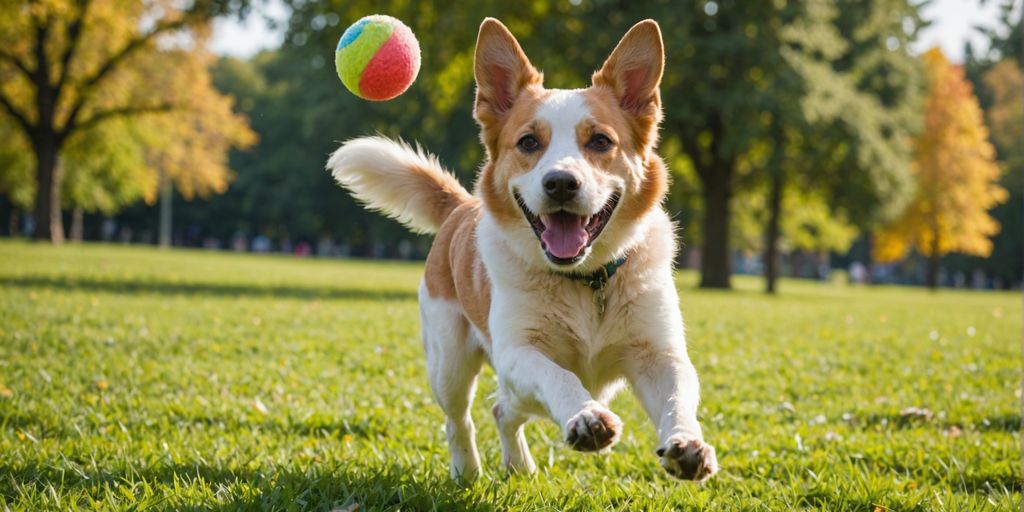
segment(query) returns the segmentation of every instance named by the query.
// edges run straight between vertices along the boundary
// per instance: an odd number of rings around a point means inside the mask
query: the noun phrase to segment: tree
[[[244,8],[246,2],[192,1],[184,8],[169,0],[146,2],[127,0],[39,0],[26,2],[7,1],[0,4],[0,105],[29,143],[34,159],[36,190],[35,198],[36,238],[59,243],[63,240],[59,155],[73,136],[115,118],[128,118],[180,109],[187,105],[193,90],[175,91],[173,95],[153,84],[166,77],[173,61],[167,58],[176,52],[164,50],[176,42],[162,37],[177,36],[177,40],[202,37],[210,19],[234,7]],[[146,76],[131,72],[145,63],[158,74]]]
[[[1007,285],[1020,281],[1024,273],[1024,244],[1022,219],[1024,219],[1024,153],[1024,73],[1014,59],[1007,58],[991,67],[983,76],[983,84],[992,100],[986,114],[999,159],[1003,164],[1004,173],[1000,184],[1010,192],[1010,199],[992,209],[991,214],[1001,224],[1002,228],[993,239],[993,251],[985,261],[973,262]]]
[[[1001,226],[1000,232],[992,238],[993,250],[989,257],[983,258],[952,254],[943,261],[944,266],[970,273],[976,269],[983,269],[996,286],[1009,287],[1019,284],[1024,276],[1024,154],[1024,140],[1022,136],[1022,81],[1019,68],[1024,64],[1024,15],[1018,0],[988,0],[988,4],[996,4],[999,12],[998,23],[991,27],[979,29],[990,44],[986,51],[978,52],[968,44],[965,50],[965,73],[972,82],[981,105],[985,110],[998,160],[1003,163],[1004,172],[1000,184],[1010,192],[1008,201],[994,207],[989,213]]]
[[[846,252],[858,230],[866,230],[898,214],[909,198],[911,153],[907,141],[920,123],[916,120],[922,83],[920,67],[908,51],[920,23],[916,7],[903,0],[880,0],[872,2],[808,3],[806,13],[782,32],[786,44],[780,49],[792,86],[771,98],[770,155],[762,164],[767,181],[768,209],[764,232],[765,291],[775,293],[780,248],[786,246],[807,250]],[[807,223],[809,213],[814,211],[813,222]],[[800,224],[811,228],[794,231]]]
[[[923,56],[928,69],[929,91],[925,109],[923,130],[915,142],[913,171],[917,185],[916,195],[901,216],[878,232],[874,246],[875,258],[880,261],[891,261],[904,257],[911,248],[928,258],[927,283],[933,290],[938,284],[939,261],[942,255],[954,251],[986,257],[992,250],[991,236],[999,232],[999,224],[989,215],[988,210],[1007,199],[1007,191],[997,184],[1000,172],[978,102],[961,68],[950,64],[938,49],[932,49]]]
[[[24,135],[15,125],[0,117],[0,140],[4,140],[4,144],[0,144],[0,194],[4,194],[15,208],[26,210],[31,208],[35,192],[35,188],[32,174],[33,170],[31,160],[28,156],[28,144],[23,140]]]
[[[987,117],[992,130],[992,138],[1001,155],[1001,159],[1008,169],[1020,169],[1024,164],[1024,114],[1024,75],[1018,63],[1011,59],[1006,59],[992,66],[983,76],[983,82],[992,97],[992,103],[987,112]]]
[[[162,88],[161,95],[173,98],[175,89],[189,91],[188,106],[141,122],[141,135],[146,163],[153,168],[158,186],[160,207],[159,244],[166,247],[171,243],[171,215],[172,193],[175,189],[186,199],[224,193],[233,175],[228,166],[228,153],[231,148],[247,149],[256,143],[256,134],[250,129],[247,118],[233,112],[234,101],[232,97],[221,95],[213,85],[209,70],[212,64],[212,57],[203,51],[175,52],[170,63],[176,71],[173,78],[162,80],[153,86]],[[146,196],[147,202],[153,203],[156,189],[148,189]],[[160,70],[154,67],[142,71],[157,77]]]
[[[81,242],[83,231],[83,213],[96,211],[110,216],[124,206],[138,200],[155,186],[153,174],[146,164],[142,145],[136,132],[136,123],[129,119],[113,119],[75,135],[69,140],[59,164],[62,177],[61,184],[61,196],[64,207],[73,211],[70,239]]]

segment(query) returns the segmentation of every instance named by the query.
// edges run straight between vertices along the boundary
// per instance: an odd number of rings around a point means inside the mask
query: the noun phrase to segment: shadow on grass
[[[200,426],[205,429],[215,429],[227,432],[248,431],[285,435],[330,439],[339,439],[349,435],[357,438],[370,439],[388,436],[386,423],[374,416],[358,415],[352,417],[299,420],[295,421],[284,419],[280,421],[270,420],[255,421],[244,417],[221,417],[213,415],[185,415],[174,413],[166,413],[173,428],[180,430]],[[17,432],[29,432],[38,437],[62,439],[87,435],[101,435],[90,430],[80,430],[76,427],[68,427],[69,423],[57,421],[54,417],[33,415],[17,411],[5,411],[0,414],[0,429],[6,429]],[[129,422],[126,426],[130,428],[145,428]]]
[[[301,286],[282,284],[257,285],[207,282],[185,282],[144,279],[129,279],[34,275],[0,278],[0,286],[19,288],[48,288],[61,290],[124,294],[135,294],[180,295],[185,296],[200,295],[230,297],[266,297],[298,299],[396,301],[415,300],[417,295],[415,290],[346,288],[327,285],[319,286]]]
[[[120,467],[112,471],[90,468],[88,462],[80,461],[73,469],[32,463],[23,465],[0,463],[0,496],[17,504],[17,498],[56,492],[64,496],[64,502],[75,499],[81,504],[89,503],[85,496],[109,506],[128,505],[132,500],[125,500],[125,492],[135,496],[134,505],[149,509],[184,511],[215,510],[344,510],[357,503],[359,510],[495,510],[495,504],[481,502],[478,495],[459,487],[444,475],[425,478],[399,465],[387,464],[377,468],[362,467],[348,463],[315,465],[304,470],[284,467],[274,468],[249,467],[219,468],[201,464],[168,463],[141,467]],[[183,491],[182,487],[195,487],[206,491]],[[182,490],[169,496],[163,494],[176,488]],[[217,496],[219,503],[209,502],[210,496]]]
[[[1009,414],[988,418],[965,426],[965,422],[957,422],[955,418],[940,420],[896,413],[877,413],[866,416],[861,427],[868,430],[881,428],[900,429],[924,428],[945,430],[954,427],[975,430],[983,432],[1007,432],[1014,433],[1021,431],[1022,421],[1021,415]]]
[[[174,415],[172,421],[176,428],[183,428],[189,425],[198,425],[230,431],[246,430],[285,435],[296,435],[305,437],[326,438],[336,439],[348,435],[359,438],[369,439],[387,435],[386,426],[373,416],[363,416],[328,420],[276,421],[272,420],[254,421],[243,418],[219,417],[211,415],[202,415],[188,416]]]

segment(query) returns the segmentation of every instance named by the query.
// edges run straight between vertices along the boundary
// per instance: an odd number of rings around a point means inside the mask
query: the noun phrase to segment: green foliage
[[[835,23],[841,36],[849,45],[835,62],[837,82],[848,88],[837,105],[839,110],[824,133],[815,130],[806,134],[809,145],[821,145],[821,152],[810,152],[809,165],[820,180],[815,186],[828,192],[828,200],[863,230],[898,214],[910,198],[913,188],[910,173],[911,154],[910,137],[920,128],[922,107],[926,84],[923,65],[908,50],[923,22],[918,13],[919,6],[903,0],[883,0],[871,2],[848,0],[840,3]],[[814,87],[831,87],[826,82],[809,80]]]
[[[643,17],[657,18],[664,32],[668,59],[663,90],[666,120],[661,148],[675,177],[668,204],[683,226],[687,244],[702,242],[699,168],[703,162],[686,149],[687,143],[711,151],[709,132],[717,122],[729,128],[717,146],[721,152],[750,161],[737,185],[740,190],[759,187],[772,144],[767,132],[773,114],[786,116],[793,132],[816,134],[802,143],[791,160],[802,163],[815,178],[802,183],[826,191],[828,207],[861,227],[903,194],[904,150],[895,142],[906,134],[904,120],[917,70],[904,51],[891,52],[884,46],[890,37],[904,44],[908,38],[896,13],[916,16],[916,11],[898,0],[889,0],[871,8],[852,1],[835,8],[824,2],[757,3],[739,10],[727,0],[713,17],[706,14],[702,2],[682,8],[666,2],[617,3],[602,1],[514,4],[492,1],[463,4],[456,9],[441,9],[429,2],[293,2],[284,48],[246,62],[223,58],[214,74],[217,87],[234,95],[264,142],[248,153],[234,153],[231,164],[239,175],[225,196],[176,210],[187,221],[201,222],[211,235],[227,237],[238,231],[314,239],[325,235],[351,244],[359,254],[372,254],[374,244],[392,245],[411,236],[393,222],[364,211],[321,170],[326,157],[342,140],[376,132],[421,142],[450,166],[468,187],[483,156],[472,115],[473,90],[472,57],[477,25],[486,15],[500,18],[512,29],[551,87],[583,87],[630,25]],[[387,103],[365,102],[346,92],[334,74],[331,57],[344,27],[368,13],[389,14],[408,23],[420,40],[424,59],[418,80],[405,94]],[[869,16],[879,27],[867,29],[858,24]],[[425,238],[416,239],[421,252],[426,248]]]
[[[231,255],[220,253],[85,245],[60,248],[1,242],[0,300],[0,509],[342,510],[358,502],[363,510],[874,510],[1008,510],[1021,501],[1019,400],[1010,392],[1019,382],[1020,299],[1012,293],[929,292],[893,287],[864,289],[784,280],[780,297],[760,296],[755,278],[737,278],[738,292],[730,294],[694,290],[695,274],[678,276],[691,356],[702,378],[701,416],[706,437],[716,446],[723,471],[702,488],[672,480],[657,467],[654,432],[638,403],[626,393],[611,404],[627,424],[623,439],[606,457],[567,450],[555,425],[545,421],[529,425],[526,433],[541,470],[537,477],[506,477],[499,473],[500,447],[489,409],[495,379],[484,376],[474,410],[486,476],[472,488],[460,489],[449,483],[442,414],[430,396],[419,336],[415,295],[420,265]],[[900,413],[910,406],[928,409],[933,416]]]
[[[1020,152],[1024,145],[1017,136],[1022,132],[1019,102],[1022,94],[1019,75],[1013,76],[1024,63],[1024,49],[1021,44],[1024,28],[1020,14],[1013,16],[1013,0],[988,0],[1000,6],[999,22],[995,28],[982,30],[991,43],[988,53],[978,54],[968,45],[964,67],[978,97],[987,114],[987,120],[997,152],[997,159],[1004,164],[1004,172],[1000,184],[1010,192],[1009,200],[991,210],[991,215],[1003,228],[993,238],[993,251],[991,256],[984,259],[959,255],[948,256],[943,263],[946,267],[970,273],[976,267],[1007,282],[1020,282],[1024,276],[1024,167],[1024,153]]]
[[[6,119],[0,118],[0,140],[5,141],[0,146],[0,194],[4,195],[15,207],[25,210],[32,208],[36,191],[33,169],[34,164],[28,150],[28,143],[24,139],[24,134]]]
[[[169,175],[185,196],[223,191],[231,174],[224,167],[228,148],[245,148],[254,138],[245,121],[232,113],[230,100],[211,88],[207,64],[210,60],[205,48],[213,18],[248,11],[249,0],[197,0],[183,4],[129,0],[50,0],[43,2],[1,2],[0,11],[0,122],[15,127],[28,143],[34,169],[34,237],[59,244],[64,240],[61,207],[80,199],[84,208],[111,211],[119,206],[118,202],[155,181],[143,179],[126,186],[123,171],[107,175],[95,163],[106,158],[110,164],[121,159],[125,147],[120,142],[79,146],[91,153],[111,149],[114,155],[70,154],[76,182],[71,187],[77,197],[61,200],[62,190],[58,163],[69,141],[113,119],[137,120],[151,114],[178,114],[174,121],[161,124],[162,139],[146,142],[146,163]],[[10,186],[11,181],[22,181],[17,166],[2,166],[0,173],[17,175],[3,177],[8,196],[22,189]],[[119,190],[101,191],[104,185],[116,186]]]
[[[810,252],[826,252],[845,253],[852,245],[859,232],[855,224],[827,203],[823,191],[806,188],[796,184],[789,184],[784,191],[782,210],[786,213],[781,217],[780,228],[783,253],[798,250]],[[768,214],[766,199],[767,194],[762,187],[739,193],[734,202],[743,208],[736,208],[733,226],[733,243],[736,249],[753,252],[760,252],[764,250],[763,228]]]
[[[78,134],[69,141],[59,165],[63,174],[61,196],[67,208],[78,207],[89,213],[99,212],[111,216],[125,206],[141,199],[147,191],[155,188],[155,177],[149,168],[136,128],[140,123],[136,120],[115,119]]]

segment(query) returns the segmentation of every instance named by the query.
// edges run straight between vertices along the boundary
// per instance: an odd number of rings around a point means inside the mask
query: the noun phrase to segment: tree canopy
[[[987,211],[1007,198],[1007,191],[997,184],[1000,172],[979,105],[961,67],[950,64],[938,49],[932,49],[923,56],[928,66],[929,92],[925,108],[923,130],[915,140],[913,173],[916,180],[916,194],[903,213],[878,233],[874,249],[876,258],[882,262],[903,258],[911,248],[930,259],[929,285],[936,286],[938,258],[952,251],[986,257],[993,250],[990,237],[998,232],[999,226]]]
[[[61,218],[63,166],[58,161],[77,136],[89,138],[86,133],[112,120],[147,118],[139,123],[123,125],[140,136],[138,140],[150,150],[146,161],[169,171],[186,190],[223,190],[227,181],[223,153],[231,146],[248,144],[253,136],[231,110],[231,101],[212,88],[208,75],[209,58],[203,47],[208,36],[210,19],[233,8],[242,9],[247,3],[197,0],[184,7],[173,1],[140,2],[135,0],[41,0],[24,3],[10,1],[0,4],[0,102],[8,124],[21,133],[13,142],[27,145],[34,158],[36,237],[59,242],[64,238]],[[87,159],[81,154],[72,156],[68,169],[96,173],[110,166],[82,164]],[[188,151],[193,178],[186,178],[171,154]],[[162,113],[191,114],[186,118],[152,120]],[[100,154],[104,147],[120,148],[120,142],[88,150]],[[81,192],[85,180],[79,179],[71,191]],[[128,153],[113,151],[104,158],[124,157]],[[146,139],[145,133],[154,130],[165,133]],[[108,197],[131,197],[129,190]],[[79,192],[78,199],[96,196]],[[145,122],[165,124],[156,127]]]
[[[423,256],[430,239],[411,235],[394,222],[364,211],[321,170],[326,156],[341,140],[377,132],[419,142],[434,152],[469,186],[483,155],[473,117],[472,57],[477,25],[486,16],[500,17],[514,32],[550,87],[584,87],[620,36],[638,19],[656,18],[664,31],[667,62],[662,91],[664,110],[660,149],[675,178],[666,205],[680,224],[684,248],[700,250],[704,286],[729,286],[730,261],[740,252],[764,251],[768,288],[773,290],[779,252],[845,252],[862,232],[873,231],[905,212],[920,178],[912,166],[928,82],[923,61],[909,49],[922,23],[919,4],[908,0],[747,2],[711,0],[679,5],[662,0],[623,3],[606,1],[508,3],[486,0],[448,8],[435,2],[289,1],[282,46],[247,59],[212,57],[206,49],[212,17],[248,9],[248,1],[37,0],[0,5],[0,135],[11,142],[0,148],[0,192],[15,209],[35,208],[39,236],[60,238],[60,209],[111,214],[140,231],[151,231],[156,216],[146,206],[176,190],[177,239],[191,243],[266,235],[287,248],[292,241],[323,242],[323,247],[366,256]],[[344,27],[372,11],[403,19],[419,37],[423,53],[420,77],[406,93],[389,102],[365,102],[346,92],[333,72],[331,56]],[[991,136],[1006,169],[1001,184],[1011,190],[1022,145],[1014,134],[1020,80],[1011,60],[1020,29],[992,31],[993,50],[967,63],[993,130]],[[1019,269],[1019,234],[998,233],[994,255]],[[995,206],[991,215],[1006,225],[1020,207],[1013,202]]]

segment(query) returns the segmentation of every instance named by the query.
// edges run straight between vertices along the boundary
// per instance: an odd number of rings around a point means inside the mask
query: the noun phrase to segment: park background
[[[1021,267],[1024,172],[1021,2],[861,0],[479,2],[18,0],[0,3],[0,406],[0,510],[795,510],[1017,510],[1021,503]],[[675,482],[656,465],[654,432],[628,392],[610,404],[627,425],[622,440],[607,456],[584,456],[565,448],[558,426],[541,420],[526,428],[540,475],[507,477],[499,471],[500,447],[489,413],[494,374],[486,369],[474,409],[485,477],[465,489],[449,482],[442,415],[430,396],[419,337],[416,291],[429,241],[357,205],[322,169],[327,156],[343,139],[376,132],[422,142],[469,185],[483,156],[471,114],[473,42],[482,17],[497,16],[511,28],[552,87],[581,87],[630,25],[646,16],[660,21],[667,47],[661,151],[674,175],[667,207],[680,225],[681,252],[676,282],[686,320],[688,351],[702,379],[700,419],[723,470],[703,487]],[[332,69],[333,49],[347,24],[376,11],[398,16],[415,30],[423,47],[423,69],[411,90],[389,103],[365,103],[344,90]]]
[[[660,20],[667,46],[661,152],[673,173],[668,208],[681,227],[680,267],[702,269],[702,286],[728,288],[730,273],[763,274],[770,289],[778,275],[826,279],[832,269],[851,270],[856,281],[990,288],[1018,288],[1022,279],[1024,219],[1019,9],[1011,1],[916,2],[896,0],[837,2],[694,2],[690,3],[538,2],[513,6],[497,2],[473,2],[453,10],[428,2],[222,2],[205,0],[182,12],[175,1],[91,9],[93,27],[73,32],[82,2],[13,2],[4,22],[0,124],[0,233],[60,241],[65,238],[326,256],[423,259],[431,241],[360,207],[323,172],[325,157],[343,140],[375,132],[421,142],[469,185],[483,156],[472,117],[472,51],[479,20],[490,14],[506,21],[553,87],[581,87],[628,25],[646,16]],[[362,101],[344,91],[333,70],[332,51],[343,29],[355,19],[378,10],[406,20],[420,37],[424,63],[418,80],[405,95],[384,104]],[[39,75],[35,52],[41,41],[50,74]],[[49,9],[56,21],[47,32],[32,29]],[[926,39],[931,13],[945,17]],[[210,48],[247,55],[218,57]],[[957,60],[941,55],[940,41]]]

